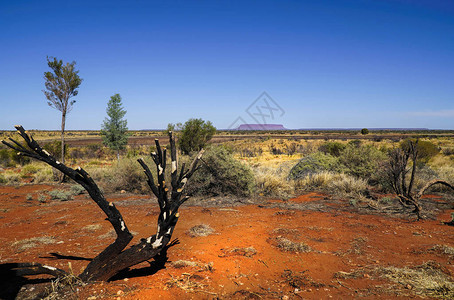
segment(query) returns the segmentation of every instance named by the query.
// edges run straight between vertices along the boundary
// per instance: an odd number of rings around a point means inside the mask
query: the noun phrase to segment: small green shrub
[[[331,155],[320,152],[317,152],[302,158],[290,171],[289,178],[294,180],[303,178],[307,176],[319,173],[325,171],[334,171],[338,170],[338,160]]]
[[[376,148],[370,145],[357,145],[353,143],[349,143],[345,149],[339,157],[339,163],[343,164],[344,171],[348,174],[361,178],[369,180],[374,173],[378,170],[379,166],[382,162],[386,160],[386,155],[382,152]]]
[[[323,153],[331,155],[335,157],[339,157],[341,153],[346,147],[346,145],[339,142],[326,142],[319,146],[319,151],[323,152]]]
[[[72,195],[78,195],[82,194],[85,190],[86,189],[82,186],[77,184],[76,185],[72,185],[70,189]]]
[[[7,180],[3,174],[0,174],[0,184],[4,184],[7,183]]]
[[[4,180],[6,184],[15,184],[20,182],[21,178],[21,176],[19,174],[15,173],[7,173],[3,175]]]
[[[201,163],[199,170],[195,172],[187,188],[187,193],[197,195],[225,195],[227,194],[241,196],[248,196],[252,194],[255,184],[254,179],[254,175],[250,167],[235,159],[232,154],[222,147],[212,147],[206,151],[203,157],[203,163]]]
[[[0,165],[1,165],[5,167],[12,167],[15,165],[13,161],[11,159],[10,150],[6,149],[0,149]]]
[[[418,160],[422,162],[423,163],[427,163],[429,160],[440,152],[440,149],[433,143],[429,141],[426,141],[418,140],[418,144],[417,142],[416,148],[418,152]],[[401,142],[401,148],[405,151],[407,151],[410,146],[410,141],[416,142],[415,141],[417,140],[413,139],[406,139]]]
[[[48,191],[48,194],[51,198],[51,200],[55,200],[66,201],[74,199],[72,197],[72,193],[64,190],[55,189],[57,190]]]
[[[60,158],[61,156],[61,151],[62,147],[61,144],[61,140],[54,140],[52,141],[47,143],[42,146],[42,148],[49,152],[50,154],[56,158]],[[65,144],[65,157],[67,156],[68,152],[68,146],[69,145]]]
[[[123,190],[134,193],[148,194],[150,191],[143,171],[135,158],[122,157],[118,162],[111,166],[102,168],[93,166],[87,166],[86,170],[92,177],[96,181],[97,181],[102,189],[108,192],[117,192]],[[151,169],[152,173],[154,171],[152,167]],[[149,157],[144,160],[149,160]],[[147,162],[149,166],[151,164]]]
[[[33,200],[33,196],[31,194],[27,194],[26,196],[26,200]]]
[[[54,174],[53,176],[52,168],[48,166],[46,166],[38,170],[34,175],[34,183],[52,182],[54,179]]]
[[[29,164],[27,165],[26,165],[22,168],[21,173],[23,175],[34,174],[38,172],[41,169],[40,166],[39,166],[35,164]]]
[[[43,194],[39,194],[38,197],[38,201],[41,203],[45,203],[46,201],[46,196]]]

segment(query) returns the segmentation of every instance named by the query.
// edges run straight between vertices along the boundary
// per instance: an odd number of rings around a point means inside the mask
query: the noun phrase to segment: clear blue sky
[[[437,0],[277,1],[70,1],[1,0],[0,8],[0,129],[12,129],[14,124],[21,124],[28,129],[59,129],[62,113],[46,105],[43,74],[47,70],[46,55],[54,56],[65,61],[76,61],[83,81],[73,109],[68,116],[66,129],[100,129],[108,100],[115,93],[121,93],[129,129],[165,128],[168,123],[183,122],[193,117],[211,120],[217,128],[227,128],[239,117],[250,123],[255,123],[245,110],[265,90],[285,112],[267,123],[280,123],[288,128],[341,127],[418,127],[454,129],[454,2]]]

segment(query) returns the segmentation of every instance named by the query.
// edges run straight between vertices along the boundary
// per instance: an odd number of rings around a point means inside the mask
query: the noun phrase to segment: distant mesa
[[[281,124],[241,124],[240,126],[235,129],[237,130],[288,130]]]

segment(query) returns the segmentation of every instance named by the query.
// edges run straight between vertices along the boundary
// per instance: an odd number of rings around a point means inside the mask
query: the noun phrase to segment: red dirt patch
[[[164,269],[159,270],[153,275],[149,263],[142,263],[112,282],[93,284],[78,288],[75,298],[106,299],[158,299],[209,299],[218,297],[224,299],[301,298],[321,299],[332,298],[337,299],[359,297],[374,298],[395,298],[396,290],[389,281],[366,274],[352,278],[340,278],[335,274],[382,266],[417,266],[429,261],[437,262],[453,273],[452,258],[428,250],[437,245],[454,246],[454,228],[440,223],[449,220],[449,212],[445,212],[436,219],[413,222],[377,215],[357,214],[353,212],[327,212],[266,208],[255,205],[230,207],[182,207],[180,213],[181,217],[173,236],[180,240],[180,244],[170,248],[168,252],[169,261]],[[76,275],[89,263],[86,259],[92,258],[104,248],[114,237],[109,233],[111,229],[102,212],[86,195],[76,196],[73,201],[40,203],[36,200],[38,194],[60,187],[44,185],[26,185],[18,187],[0,187],[0,204],[1,236],[0,263],[37,261],[67,270],[69,261]],[[117,204],[131,231],[137,233],[132,243],[154,233],[159,209],[147,196],[125,195],[109,195],[109,200]],[[282,239],[309,246],[310,252],[286,251],[277,244]],[[189,229],[203,223],[214,229],[211,235],[200,237],[192,237],[186,234]],[[323,195],[310,193],[288,201],[299,203],[327,199]],[[416,296],[409,290],[407,296],[411,298]],[[30,193],[33,199],[25,200]],[[23,241],[32,238],[36,240]]]

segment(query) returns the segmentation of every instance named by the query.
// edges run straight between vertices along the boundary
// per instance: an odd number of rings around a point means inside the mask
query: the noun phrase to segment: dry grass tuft
[[[178,269],[187,267],[198,268],[198,271],[212,271],[213,269],[213,263],[211,262],[207,264],[206,264],[199,262],[190,261],[184,260],[178,260],[171,263],[171,266]]]
[[[102,227],[102,225],[100,224],[89,224],[91,225],[84,226],[82,229],[82,230],[90,232],[93,232],[101,229]]]
[[[192,237],[204,237],[210,235],[214,232],[214,229],[212,228],[208,225],[204,224],[200,224],[200,225],[193,226],[192,229],[191,227],[187,233],[187,234]]]
[[[242,256],[251,257],[257,254],[257,250],[255,248],[251,247],[247,247],[243,248],[236,248],[220,249],[224,252],[218,256],[220,257],[237,256]]]
[[[323,283],[315,282],[307,273],[306,275],[307,270],[305,270],[301,272],[294,272],[288,269],[283,272],[281,276],[291,287],[299,289],[303,289],[309,286],[313,287],[318,288],[325,286]]]
[[[56,241],[53,237],[47,236],[44,236],[40,237],[35,237],[21,240],[17,241],[12,244],[12,247],[16,248],[16,252],[22,252],[29,249],[36,247],[40,244],[44,244],[44,245],[57,243],[56,242]]]
[[[449,271],[445,270],[442,266],[434,262],[427,262],[419,266],[412,268],[406,267],[402,268],[392,267],[380,267],[375,269],[375,272],[384,278],[401,285],[406,289],[412,290],[415,294],[426,297],[433,297],[449,299],[454,299],[454,283],[451,276],[449,275]]]
[[[288,198],[294,194],[294,190],[293,183],[285,178],[287,177],[286,173],[284,174],[280,169],[272,168],[259,167],[254,169],[254,171],[257,189],[257,194],[262,196],[284,198]]]
[[[297,229],[281,228],[277,228],[273,230],[273,233],[281,235],[288,234],[298,234],[299,232],[299,230]]]
[[[454,247],[452,247],[445,245],[435,245],[429,249],[429,251],[438,253],[440,254],[449,256],[450,258],[454,258]]]
[[[166,284],[167,288],[177,287],[185,291],[190,292],[194,292],[202,290],[205,286],[206,285],[200,282],[198,282],[204,279],[200,276],[187,273],[183,273],[182,275],[178,277],[174,277],[170,274],[171,278]]]
[[[303,242],[294,242],[286,238],[282,237],[277,237],[275,240],[279,249],[286,252],[303,252],[301,253],[309,252],[312,250],[308,245]]]

